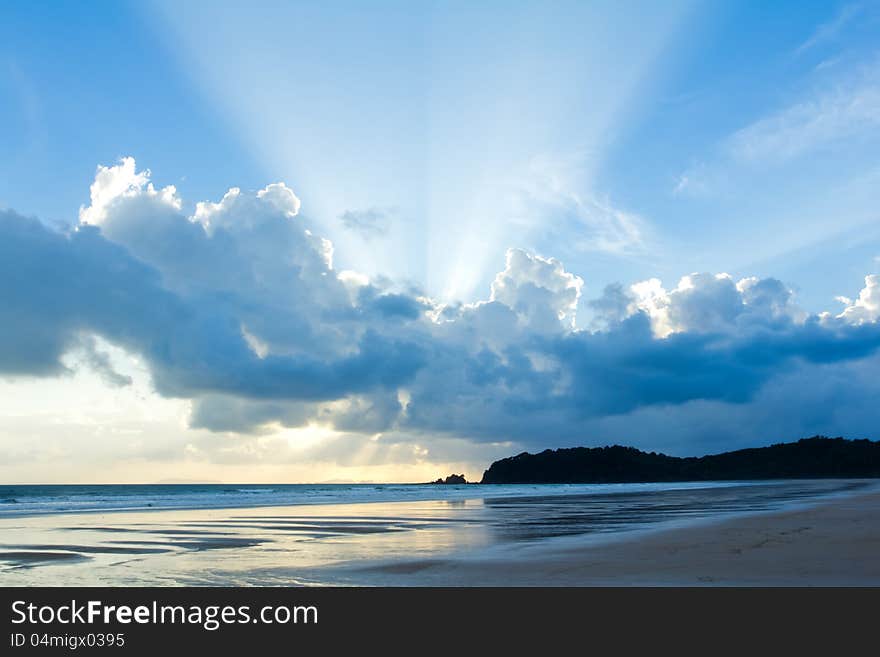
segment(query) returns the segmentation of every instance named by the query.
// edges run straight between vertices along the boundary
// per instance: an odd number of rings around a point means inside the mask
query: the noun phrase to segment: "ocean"
[[[741,481],[599,484],[496,484],[489,485],[383,484],[109,484],[89,485],[0,485],[0,517],[41,514],[154,510],[236,508],[317,504],[342,504],[436,500],[491,499],[537,497],[629,495],[678,491],[714,491],[733,488],[758,487],[758,494],[748,496],[748,505],[780,503],[851,488],[852,482]],[[696,510],[714,511],[712,502],[717,495],[691,496]]]
[[[405,583],[420,584],[419,569],[405,564],[479,558],[495,559],[518,550],[613,542],[659,530],[781,510],[795,509],[877,488],[874,480],[793,480],[574,485],[294,484],[272,485],[25,485],[0,487],[0,585],[309,585],[386,583],[385,573],[406,574]]]

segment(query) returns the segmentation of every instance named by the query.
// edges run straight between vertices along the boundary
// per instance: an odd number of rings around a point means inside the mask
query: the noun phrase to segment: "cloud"
[[[531,228],[546,237],[566,236],[554,243],[579,252],[593,252],[623,255],[643,252],[648,245],[649,226],[642,217],[618,207],[609,199],[592,192],[587,182],[591,176],[584,155],[574,157],[546,156],[534,159],[528,169],[528,174],[520,180],[512,213],[514,223]]]
[[[358,234],[366,240],[370,240],[383,237],[388,233],[394,214],[393,210],[386,210],[374,208],[358,211],[350,210],[340,215],[339,219],[345,228]]]
[[[877,322],[880,317],[880,275],[867,275],[865,279],[865,286],[861,291],[858,298],[853,302],[846,298],[840,298],[845,302],[847,307],[836,317],[845,322],[858,325]]]
[[[607,199],[571,195],[544,202],[544,212],[549,216],[553,216],[565,227],[559,232],[569,235],[577,235],[572,246],[579,251],[608,253],[620,255],[641,252],[645,247],[645,222],[638,216],[615,207]]]
[[[876,63],[855,80],[845,83],[837,83],[833,87],[761,119],[739,130],[728,138],[726,147],[733,159],[747,163],[781,163],[867,131],[873,132],[880,128],[880,77]]]
[[[677,332],[720,332],[739,329],[748,324],[804,320],[807,316],[793,303],[793,293],[780,281],[773,279],[744,278],[736,282],[727,274],[694,273],[681,278],[676,287],[670,291],[665,290],[658,279],[652,279],[631,285],[626,317],[638,311],[645,313],[651,320],[655,335],[662,338]]]
[[[711,194],[713,188],[717,187],[717,181],[713,179],[715,175],[704,163],[700,163],[679,174],[672,189],[672,195],[675,197],[685,197],[694,198],[705,197]]]
[[[66,234],[53,231],[35,220],[6,211],[0,214],[0,273],[3,283],[3,302],[0,306],[0,371],[12,374],[38,375],[56,375],[66,370],[60,357],[80,341],[83,332],[112,336],[125,344],[146,344],[162,335],[158,331],[166,323],[170,327],[178,310],[182,311],[177,299],[161,287],[159,273],[134,258],[122,247],[104,239],[97,228],[85,226]]]
[[[98,339],[92,335],[84,335],[80,343],[82,363],[94,372],[108,385],[112,387],[119,387],[131,385],[133,381],[131,377],[117,372],[112,363],[108,352],[100,348]]]
[[[137,172],[135,158],[127,157],[121,160],[119,164],[111,167],[98,166],[95,179],[90,188],[90,206],[80,208],[79,217],[82,224],[100,225],[106,218],[109,209],[113,203],[144,194],[151,197],[157,197],[163,202],[178,210],[180,209],[180,202],[176,195],[176,188],[170,185],[157,192],[150,181],[150,170]]]
[[[490,300],[499,302],[514,310],[524,325],[539,332],[570,328],[574,327],[576,310],[583,283],[582,279],[564,270],[562,263],[552,258],[547,259],[528,253],[521,249],[509,249],[506,255],[506,267],[492,282]]]
[[[874,322],[857,328],[846,322],[828,323],[819,316],[809,316],[795,305],[791,291],[777,280],[748,278],[735,283],[728,275],[687,275],[669,292],[658,279],[629,287],[611,286],[591,306],[604,311],[604,331],[517,332],[512,309],[505,315],[495,302],[467,308],[445,327],[474,335],[484,329],[479,345],[468,349],[457,333],[446,337],[443,357],[415,376],[403,424],[407,428],[466,435],[478,440],[498,440],[500,436],[527,444],[558,444],[565,441],[583,442],[593,426],[609,418],[643,414],[650,408],[670,410],[698,402],[750,405],[768,383],[799,369],[807,378],[811,369],[833,363],[857,362],[870,356],[880,345],[880,326]],[[484,316],[492,308],[492,319]]]
[[[157,391],[168,396],[190,397],[217,392],[257,398],[333,399],[354,392],[402,383],[421,365],[421,349],[383,327],[406,320],[393,315],[366,325],[332,268],[330,245],[294,220],[298,203],[287,188],[272,185],[252,196],[230,191],[218,205],[201,208],[192,219],[181,214],[175,196],[155,192],[145,173],[132,176],[130,160],[98,172],[104,189],[116,188],[117,196],[95,193],[100,205],[82,210],[83,222],[66,235],[8,211],[2,217],[2,271],[5,281],[0,369],[9,373],[38,375],[64,372],[61,356],[76,344],[81,334],[90,332],[148,359]],[[266,344],[268,353],[256,354],[246,333]],[[106,182],[121,178],[129,181],[124,185]]]
[[[686,275],[668,290],[659,279],[608,286],[600,297],[587,302],[595,317],[590,331],[575,324],[585,284],[558,260],[512,248],[483,302],[442,304],[418,292],[334,268],[332,244],[317,235],[299,213],[300,200],[280,182],[253,193],[232,189],[218,202],[200,203],[189,217],[175,191],[157,190],[129,158],[116,166],[99,168],[90,206],[82,209],[80,225],[63,233],[10,211],[0,212],[0,375],[50,378],[87,366],[114,386],[127,383],[106,355],[106,344],[140,357],[158,394],[191,401],[191,427],[256,436],[262,440],[284,429],[318,427],[348,436],[339,446],[374,438],[436,451],[441,440],[464,440],[479,444],[537,446],[589,441],[627,440],[626,429],[644,436],[653,422],[662,424],[670,441],[677,417],[693,436],[715,432],[708,415],[737,417],[743,428],[756,426],[770,390],[789,390],[831,371],[843,382],[849,367],[861,377],[880,344],[880,286],[876,275],[866,277],[864,290],[838,314],[811,315],[800,309],[790,288],[778,280],[700,273]],[[363,444],[375,453],[408,459],[415,452]],[[731,441],[742,440],[747,429],[726,429]]]
[[[860,4],[849,4],[843,6],[831,20],[819,25],[809,38],[800,45],[795,51],[795,55],[801,55],[816,47],[836,39],[845,28],[857,17],[861,14],[864,7]]]
[[[818,68],[804,78],[805,89],[795,93],[789,101],[759,115],[736,130],[720,137],[714,146],[698,160],[680,172],[671,184],[671,193],[673,197],[703,199],[733,193],[746,184],[751,198],[767,185],[777,197],[779,190],[792,182],[783,173],[794,167],[800,168],[794,179],[800,181],[819,180],[827,198],[829,187],[845,189],[873,166],[872,146],[880,141],[880,60],[874,53],[831,71]],[[816,171],[823,171],[824,177],[816,178]],[[842,198],[839,206],[846,205]]]

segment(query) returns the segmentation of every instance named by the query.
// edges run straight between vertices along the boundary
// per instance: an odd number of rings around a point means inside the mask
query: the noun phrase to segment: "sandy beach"
[[[491,497],[501,489],[485,490],[486,497],[337,504],[308,504],[267,507],[104,511],[0,517],[0,584],[8,586],[50,585],[319,586],[633,586],[727,585],[766,586],[880,585],[880,494],[876,480],[815,480],[647,490],[615,487],[604,493]]]
[[[405,584],[416,575],[420,584],[465,586],[476,584],[491,586],[542,585],[565,586],[689,586],[712,585],[755,586],[880,586],[880,492],[829,501],[808,509],[723,520],[716,523],[632,535],[613,542],[582,546],[523,548],[516,557],[485,559],[478,558],[392,564],[365,569],[377,573],[386,584]]]

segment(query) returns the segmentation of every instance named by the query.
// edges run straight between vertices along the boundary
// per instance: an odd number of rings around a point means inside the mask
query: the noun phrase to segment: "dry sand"
[[[463,558],[389,563],[358,570],[376,583],[399,585],[471,586],[475,585],[628,586],[732,585],[747,586],[880,586],[880,492],[832,500],[812,508],[729,519],[709,525],[692,526],[634,535],[627,539],[602,544],[525,549],[489,558]]]

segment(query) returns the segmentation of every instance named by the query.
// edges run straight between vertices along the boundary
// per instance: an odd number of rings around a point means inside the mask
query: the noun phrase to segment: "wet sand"
[[[312,505],[300,506],[55,514],[0,518],[0,586],[137,586],[175,586],[316,585],[333,583],[324,569],[337,562],[375,563],[383,558],[405,558],[420,554],[446,554],[476,550],[488,543],[478,518],[485,512],[481,500],[464,502],[424,501],[419,502]]]
[[[488,559],[480,557],[388,563],[360,569],[368,579],[372,576],[384,584],[462,586],[478,584],[489,586],[540,585],[565,586],[688,586],[711,585],[762,586],[880,586],[880,492],[832,500],[808,509],[728,519],[714,523],[631,535],[620,540],[593,545],[577,545],[577,541],[526,547]]]
[[[0,586],[60,585],[136,585],[285,586],[308,585],[402,586],[755,585],[880,585],[880,494],[877,481],[814,481],[698,490],[543,497],[388,502],[223,509],[168,510],[41,515],[0,518]]]

